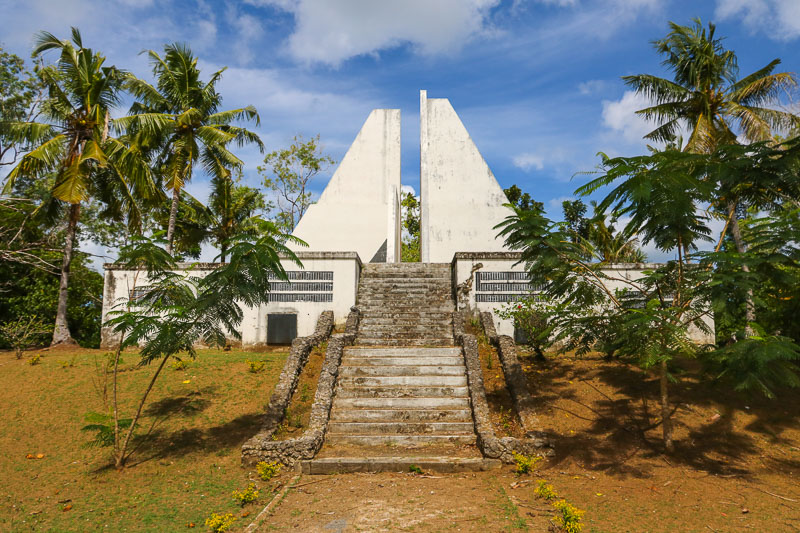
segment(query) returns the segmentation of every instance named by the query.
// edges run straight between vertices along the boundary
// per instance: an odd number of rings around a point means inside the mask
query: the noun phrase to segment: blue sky
[[[418,90],[427,89],[430,97],[448,97],[503,187],[516,184],[544,203],[553,217],[560,216],[560,202],[587,178],[574,173],[593,170],[598,150],[614,155],[636,155],[646,150],[641,136],[653,128],[632,114],[646,103],[627,90],[619,76],[644,72],[667,76],[649,42],[666,34],[668,20],[687,25],[693,17],[715,21],[727,47],[738,53],[741,74],[748,74],[778,56],[785,71],[798,71],[800,28],[800,0],[249,0],[225,2],[198,0],[0,0],[3,21],[0,43],[9,50],[28,57],[36,31],[44,29],[66,39],[71,25],[80,27],[85,44],[106,53],[109,62],[147,78],[150,72],[142,49],[160,50],[165,42],[186,41],[199,57],[207,76],[222,65],[228,68],[219,87],[228,108],[254,104],[262,116],[258,131],[270,151],[285,146],[296,133],[307,137],[319,133],[326,152],[339,161],[372,108],[402,108],[403,124],[403,183],[419,190]],[[255,167],[263,157],[253,148],[239,153],[246,163],[245,181],[258,184]],[[202,199],[208,194],[208,179],[198,174],[188,189]],[[313,190],[321,193],[331,173],[317,178]]]

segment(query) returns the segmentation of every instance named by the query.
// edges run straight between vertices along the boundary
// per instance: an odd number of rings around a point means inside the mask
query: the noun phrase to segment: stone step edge
[[[324,475],[338,473],[349,473],[408,472],[412,464],[427,472],[444,473],[477,472],[502,468],[502,463],[499,459],[479,458],[402,456],[380,456],[378,457],[331,457],[300,461],[300,469],[303,474],[310,475]]]

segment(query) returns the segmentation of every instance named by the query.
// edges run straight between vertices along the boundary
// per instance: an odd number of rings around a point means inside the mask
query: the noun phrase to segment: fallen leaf
[[[33,459],[36,457],[32,454],[27,454],[26,457],[26,459]]]
[[[62,512],[70,511],[73,507],[74,506],[70,503],[62,507]]]
[[[241,517],[244,518],[248,516],[249,516],[250,512],[245,512],[243,513],[242,513]]]
[[[744,508],[741,510],[742,514],[746,514],[750,512],[748,508]]]
[[[190,380],[185,380],[181,382],[184,384],[188,384],[192,381]]]
[[[44,454],[42,453],[38,453],[37,455],[36,453],[36,458],[39,459],[40,459],[44,458]]]
[[[186,524],[187,528],[193,528],[195,527],[195,523],[194,523],[191,522]]]
[[[597,494],[596,492],[596,496],[602,496],[603,494],[598,492]]]

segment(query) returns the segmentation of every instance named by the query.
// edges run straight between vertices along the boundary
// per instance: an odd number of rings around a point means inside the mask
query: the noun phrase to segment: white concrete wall
[[[361,262],[355,253],[329,253],[299,252],[298,254],[306,271],[321,272],[333,272],[333,289],[332,302],[272,302],[257,309],[248,309],[241,325],[242,342],[244,346],[265,344],[267,339],[267,315],[273,313],[297,313],[297,335],[302,337],[313,333],[319,316],[323,311],[330,310],[334,312],[334,321],[337,326],[343,326],[345,322],[351,306],[355,305],[358,283],[360,278]],[[281,262],[287,271],[297,271],[298,267],[290,262]]]
[[[345,253],[317,252],[297,252],[303,264],[302,269],[290,261],[281,261],[287,272],[303,271],[308,272],[333,272],[331,302],[296,301],[292,302],[272,302],[257,308],[243,307],[243,318],[240,328],[242,346],[253,346],[265,344],[267,339],[267,315],[273,313],[297,313],[297,336],[306,336],[313,333],[319,316],[323,311],[330,310],[334,312],[334,320],[337,325],[344,325],[351,306],[355,305],[357,288],[362,264],[358,255],[353,252]],[[109,312],[118,304],[125,305],[134,286],[143,287],[148,284],[147,272],[142,271],[122,270],[113,265],[106,265],[102,319],[104,323],[109,317]],[[183,263],[181,272],[191,272],[193,276],[202,277],[218,265],[211,263]],[[105,347],[112,346],[116,341],[109,330],[104,329],[101,334],[101,345]],[[292,290],[273,290],[272,294],[286,292],[312,294],[316,291]],[[279,279],[274,283],[281,283]]]
[[[308,243],[308,248],[291,245],[294,250],[357,252],[363,261],[369,262],[384,243],[387,242],[387,263],[400,261],[400,220],[399,211],[395,207],[395,196],[399,195],[401,166],[400,141],[400,109],[377,109],[372,111],[317,202],[310,206],[294,230],[293,235]]]
[[[493,228],[511,214],[511,210],[502,205],[509,201],[449,101],[443,98],[428,99],[425,91],[420,91],[420,145],[421,152],[420,169],[421,191],[421,256],[423,262],[450,262],[456,252],[489,252],[505,250],[503,240],[496,237],[498,230]]]
[[[473,267],[479,263],[483,265],[477,272],[525,272],[523,264],[515,264],[518,260],[518,254],[507,254],[477,253],[473,254],[461,254],[453,260],[454,270],[454,280],[456,284],[461,284],[469,278]],[[611,291],[634,288],[621,280],[630,280],[634,281],[640,278],[645,270],[651,270],[657,268],[659,264],[618,264],[602,270],[606,275],[613,278],[622,278],[618,280],[608,280],[607,285]],[[488,311],[493,313],[495,324],[499,334],[508,335],[513,337],[514,329],[513,321],[509,319],[501,319],[494,311],[505,307],[508,303],[480,302],[476,301],[477,284],[473,273],[473,286],[469,296],[469,306],[482,312]],[[712,333],[706,334],[694,327],[690,327],[689,334],[692,341],[700,343],[714,343],[714,319],[710,314],[705,316],[703,320],[710,329]]]

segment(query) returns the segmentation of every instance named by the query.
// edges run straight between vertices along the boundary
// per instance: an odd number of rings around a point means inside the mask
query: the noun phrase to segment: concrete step
[[[439,311],[429,311],[425,309],[420,310],[402,311],[395,312],[383,310],[370,311],[368,316],[363,316],[359,323],[361,323],[365,320],[383,320],[387,319],[394,320],[412,319],[419,320],[429,319],[436,320],[444,318],[452,321],[452,313]]]
[[[398,348],[396,347],[376,348],[352,346],[344,348],[344,357],[349,356],[364,357],[368,356],[387,357],[401,357],[399,356],[418,357],[455,356],[461,357],[461,348],[457,347],[436,347],[428,348],[420,347]],[[461,359],[462,364],[464,359]]]
[[[343,399],[346,398],[433,398],[437,397],[458,398],[469,398],[469,392],[467,386],[362,386],[345,386],[337,389],[336,396]]]
[[[328,435],[470,435],[474,434],[474,428],[472,422],[373,422],[349,422],[331,421],[328,426]]]
[[[387,472],[408,472],[411,465],[417,466],[426,472],[443,473],[477,472],[499,468],[503,465],[499,459],[449,457],[422,457],[411,455],[409,456],[353,457],[330,457],[301,461],[301,470],[303,474],[313,475],[366,472],[370,473]]]
[[[362,284],[359,288],[359,295],[365,296],[374,295],[378,295],[386,297],[409,298],[419,298],[442,297],[449,298],[451,293],[449,287],[409,287],[399,283],[388,286],[375,286],[371,284]]]
[[[365,318],[378,313],[435,313],[439,314],[450,313],[454,312],[454,304],[450,302],[434,304],[399,302],[365,302],[359,299],[357,306]]]
[[[372,376],[465,376],[466,372],[463,365],[454,365],[450,366],[438,365],[412,366],[345,366],[340,367],[339,375],[341,379]]]
[[[384,331],[388,333],[395,331],[399,333],[424,333],[430,331],[437,331],[449,329],[453,330],[453,326],[452,322],[447,322],[435,324],[428,323],[422,324],[417,323],[405,324],[397,322],[393,324],[358,324],[358,331]]]
[[[383,345],[390,346],[451,346],[454,344],[452,333],[448,334],[443,332],[417,333],[396,333],[392,334],[379,332],[373,332],[365,331],[359,333],[356,339],[356,343],[366,345],[379,346]]]
[[[357,298],[357,305],[362,312],[367,316],[373,312],[377,313],[388,312],[435,312],[443,314],[452,313],[454,307],[451,300],[443,298],[429,299],[401,298],[374,296],[365,297],[364,295],[359,294]]]
[[[452,340],[453,336],[452,328],[430,328],[418,331],[409,331],[403,330],[391,332],[386,330],[374,329],[369,328],[359,331],[358,338],[367,339],[387,339],[393,341],[392,345],[398,345],[398,341],[406,339],[416,341],[420,341],[426,339],[450,339],[449,345],[453,344]],[[420,342],[410,343],[419,347]]]
[[[391,289],[444,289],[451,290],[451,285],[450,280],[425,278],[420,278],[416,279],[410,278],[401,279],[381,278],[362,278],[360,282],[360,287],[380,288]]]
[[[331,421],[344,422],[458,422],[472,422],[472,415],[469,409],[443,409],[438,410],[432,409],[332,409],[331,414]]]
[[[422,319],[404,318],[376,318],[372,317],[361,320],[358,327],[371,327],[375,326],[384,327],[452,327],[452,320],[446,316],[438,318],[426,318]]]
[[[351,366],[356,367],[379,366],[424,366],[445,365],[449,366],[458,365],[464,366],[464,358],[460,356],[429,356],[425,357],[393,356],[383,357],[379,356],[357,357],[345,357],[342,362],[343,367]]]
[[[325,440],[326,444],[339,445],[343,444],[365,446],[387,445],[404,446],[424,446],[430,444],[476,444],[476,438],[474,433],[470,435],[359,435],[327,434]]]
[[[467,382],[466,376],[372,376],[368,377],[340,377],[339,383],[343,389],[352,386],[374,387],[393,386],[466,386]]]
[[[447,338],[429,339],[409,339],[405,338],[393,339],[366,337],[357,337],[356,343],[367,346],[418,346],[422,347],[445,346],[452,346],[454,342],[452,336]]]
[[[337,396],[334,400],[333,409],[427,409],[440,410],[453,409],[457,410],[470,408],[470,401],[468,397],[436,397],[376,398],[372,397],[364,398],[355,398],[351,397],[345,398]]]

